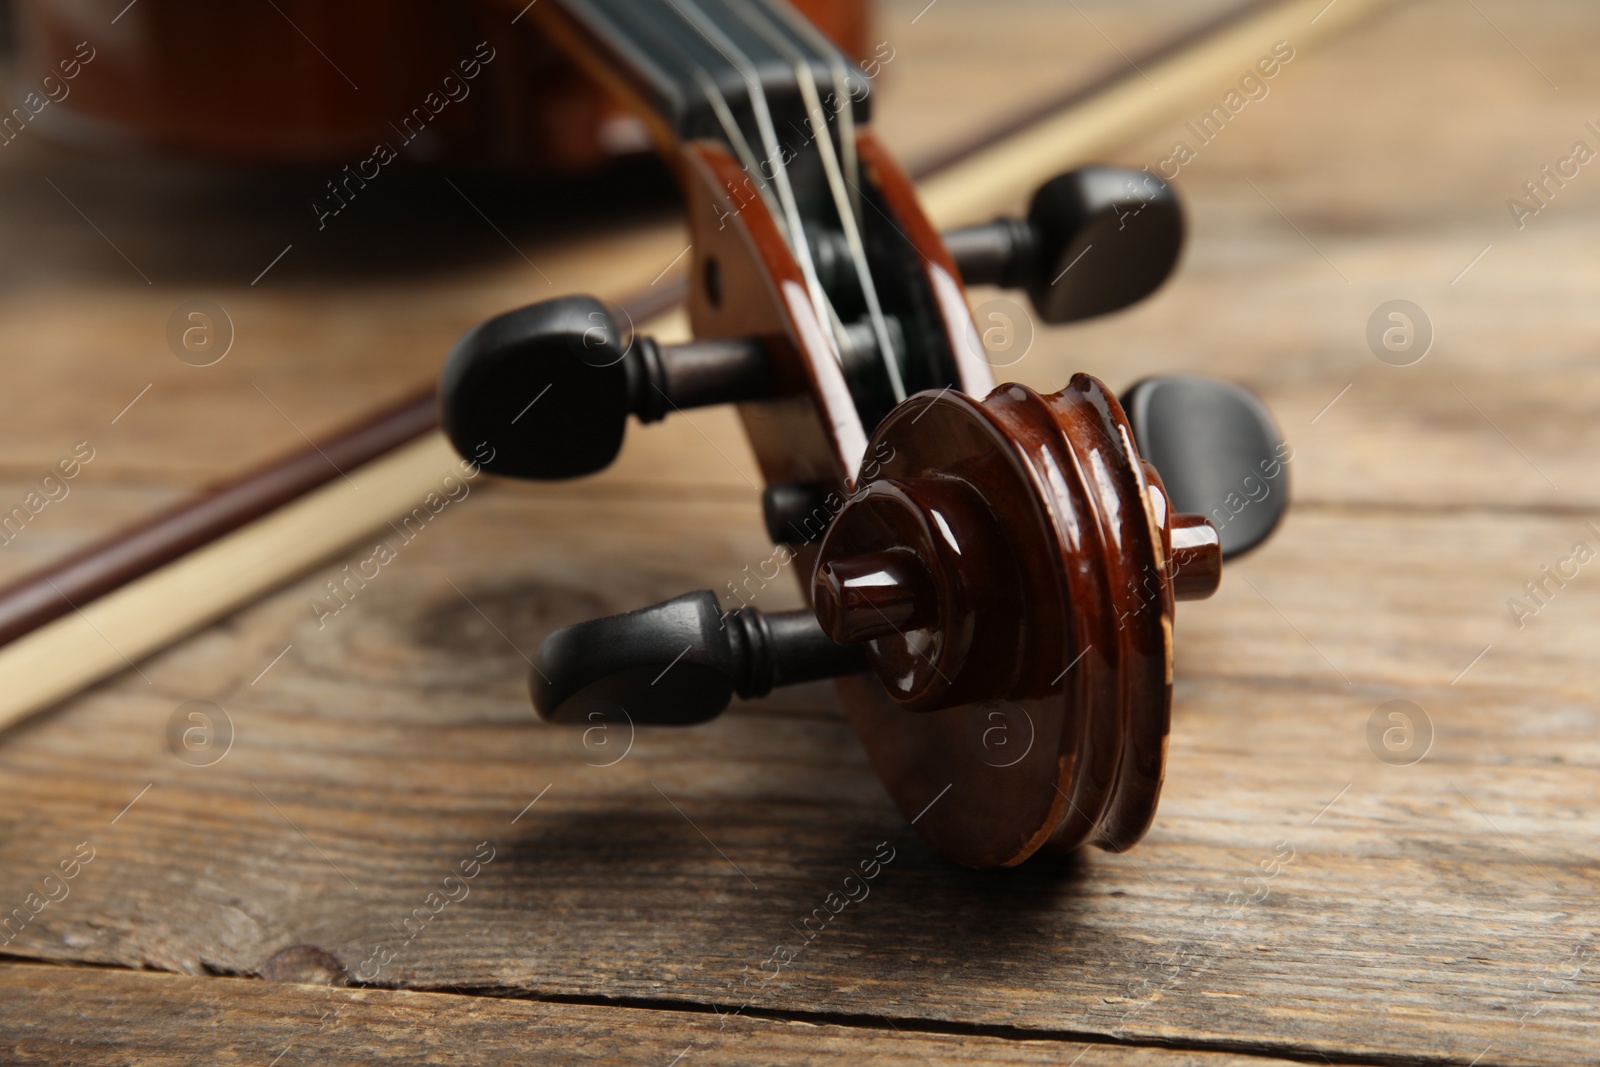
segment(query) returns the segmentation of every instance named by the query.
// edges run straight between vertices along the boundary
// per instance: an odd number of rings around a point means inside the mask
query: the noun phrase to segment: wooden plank
[[[925,0],[889,0],[876,5],[875,33],[893,56],[876,79],[875,122],[880,137],[899,158],[914,163],[942,155],[952,146],[992,134],[997,122],[1031,111],[1040,101],[1075,88],[1096,84],[1130,69],[1128,57],[1147,54],[1182,35],[1244,8],[1238,0],[1081,2],[1076,6],[1030,0],[979,5],[942,2],[930,8]]]
[[[1043,330],[1026,359],[1005,371],[1028,384],[1056,388],[1073,371],[1088,370],[1119,389],[1145,375],[1202,371],[1236,378],[1264,395],[1298,449],[1295,491],[1300,500],[1392,507],[1532,507],[1591,512],[1600,506],[1600,480],[1590,459],[1600,444],[1591,412],[1600,393],[1593,246],[1600,233],[1600,184],[1585,170],[1519,231],[1506,204],[1581,139],[1600,151],[1600,137],[1587,129],[1600,78],[1587,50],[1598,20],[1593,8],[1554,3],[1461,5],[1424,2],[1399,5],[1348,36],[1299,55],[1208,145],[1181,122],[1116,154],[1115,162],[1158,168],[1181,140],[1197,151],[1174,181],[1193,221],[1189,248],[1174,280],[1152,299],[1120,315],[1060,330]],[[1419,303],[1436,328],[1434,350],[1413,367],[1386,366],[1367,348],[1366,323],[1378,306],[1395,298]],[[1230,88],[1221,84],[1194,104],[1196,119]]]
[[[54,460],[54,441],[68,431],[94,432],[117,445],[96,476],[210,480],[304,441],[295,427],[314,435],[431,379],[453,340],[482,317],[550,295],[591,289],[613,294],[648,284],[684,247],[670,183],[652,163],[606,179],[530,180],[399,169],[364,190],[362,203],[318,231],[310,204],[328,176],[310,167],[273,174],[151,157],[123,161],[108,170],[102,157],[70,152],[33,135],[7,146],[0,184],[7,191],[0,232],[14,247],[49,248],[51,255],[13,266],[1,284],[8,298],[0,324],[8,349],[30,355],[4,367],[7,462],[27,468]],[[196,297],[216,301],[233,320],[234,345],[215,366],[193,367],[169,351],[168,319],[179,305]],[[108,423],[148,384],[150,391],[115,428]]]
[[[0,345],[30,355],[0,368],[8,416],[0,433],[9,470],[23,477],[49,465],[76,440],[90,439],[102,452],[84,473],[89,482],[153,480],[191,485],[217,479],[293,447],[359,414],[399,398],[434,376],[449,347],[466,329],[490,315],[549,296],[595,290],[617,297],[650,283],[685,246],[672,201],[658,194],[645,203],[654,209],[618,210],[619,190],[461,180],[457,184],[515,240],[514,250],[438,174],[394,175],[396,186],[372,185],[373,200],[317,233],[309,206],[321,177],[263,186],[261,177],[154,161],[107,170],[102,159],[72,156],[36,140],[17,140],[0,172],[11,218],[0,217],[0,232],[21,247],[64,247],[76,253],[75,268],[42,266],[0,316]],[[215,366],[193,367],[168,350],[167,320],[181,304],[199,297],[221,305],[233,322],[234,347]],[[45,182],[48,177],[155,278],[149,286]],[[397,268],[396,229],[409,230],[409,268]],[[258,284],[251,281],[287,245],[295,246]],[[181,220],[154,228],[144,213]],[[229,252],[219,252],[217,233],[229,233]]]
[[[1285,418],[1299,506],[1270,547],[1230,570],[1218,599],[1181,608],[1169,785],[1154,832],[1136,851],[983,876],[951,869],[921,848],[881,795],[826,686],[786,693],[695,731],[641,731],[627,756],[529,721],[523,658],[553,626],[740,579],[767,558],[737,425],[710,412],[636,432],[616,472],[570,487],[475,490],[320,630],[308,604],[331,568],[7,737],[0,747],[0,906],[15,908],[86,839],[97,857],[1,951],[32,959],[255,975],[285,948],[313,945],[356,970],[384,943],[397,950],[380,983],[735,1010],[828,891],[887,840],[896,853],[872,888],[756,993],[751,1008],[833,1022],[890,1016],[900,1028],[1007,1028],[1070,1061],[1073,1035],[1365,1062],[1568,1063],[1593,1059],[1595,830],[1595,587],[1584,568],[1519,628],[1506,602],[1593,534],[1590,234],[1599,187],[1576,180],[1524,231],[1508,230],[1504,200],[1580,132],[1597,75],[1585,59],[1597,15],[1576,5],[1491,5],[1419,3],[1294,65],[1179,177],[1196,222],[1185,271],[1149,305],[1104,322],[1041,335],[1017,376],[1049,387],[1085,367],[1119,386],[1146,372],[1209,369],[1256,385]],[[255,306],[272,339],[250,374],[306,345],[270,384],[331,422],[345,397],[383,381],[367,362],[315,369],[362,337],[406,365],[470,318],[523,298],[538,278],[507,252],[508,264],[318,294],[314,271]],[[106,472],[141,482],[78,488],[11,549],[43,554],[235,458],[202,446],[225,423],[270,438],[249,381],[172,377],[212,421],[144,426]],[[9,397],[55,396],[78,378],[99,390],[97,336],[160,326],[128,286],[78,284],[13,313],[71,372],[27,370]],[[953,77],[955,47],[993,38],[983,19],[1035,16],[942,4],[912,27],[901,4],[905,90],[929,118],[972,84]],[[1388,368],[1367,352],[1361,331],[1373,306],[1395,296],[1419,301],[1440,325],[1439,347],[1414,368]],[[206,768],[178,761],[166,729],[180,703],[198,698],[226,708],[237,736],[225,759]],[[1381,762],[1368,723],[1393,698],[1419,704],[1435,735],[1426,759],[1409,767]],[[484,840],[496,858],[410,941],[397,929]],[[15,400],[17,443],[8,498],[60,451],[28,405]],[[945,86],[921,75],[920,40],[945,49]],[[1174,130],[1128,150],[1125,162],[1156,162],[1170,151]],[[761,607],[796,603],[787,574],[759,592]],[[222,1007],[277,987],[227,981]],[[49,349],[45,323],[92,323]],[[1013,45],[1038,58],[1054,46],[1042,33]],[[1453,287],[1449,281],[1488,243],[1495,247]],[[1518,48],[1563,87],[1554,93]]]
[[[296,173],[266,184],[254,175],[165,160],[131,160],[107,183],[97,160],[62,151],[31,137],[8,151],[1,173],[0,231],[20,245],[50,247],[56,254],[28,265],[25,300],[13,301],[0,318],[0,338],[31,358],[0,370],[5,395],[18,399],[0,429],[9,473],[26,478],[49,468],[57,451],[81,440],[99,460],[77,486],[79,498],[129,481],[188,486],[231,473],[428,377],[451,342],[472,322],[549,290],[616,293],[642,286],[683,251],[669,196],[637,194],[662,178],[648,168],[600,181],[514,184],[456,176],[469,190],[444,197],[440,174],[397,173],[330,233],[316,231],[294,256],[274,260],[268,286],[242,280],[268,252],[267,229],[298,235],[295,214],[316,176]],[[949,28],[971,29],[971,13],[922,21],[909,11],[889,14],[915,70],[888,95],[890,127],[917,153],[919,142],[945,147],[960,130],[976,130],[1061,83],[1055,63],[1042,63],[978,98],[958,92],[940,58],[963,50]],[[757,483],[742,433],[729,412],[701,415],[708,428],[676,418],[596,485],[603,490],[741,491]],[[1211,0],[1179,11],[1159,2],[1065,31],[1054,58],[1071,57],[1078,80],[1092,82],[1123,61],[1111,39],[1082,31],[1104,23],[1135,52],[1227,9],[1234,0]],[[198,369],[161,354],[167,322],[177,304],[201,294],[194,277],[205,277],[203,294],[227,307],[237,339],[223,363]],[[392,232],[397,213],[405,216],[413,274],[395,275]],[[1004,9],[989,14],[989,31],[1062,16]],[[55,558],[47,542],[35,537],[0,563],[27,554],[30,563]],[[315,282],[340,276],[354,282],[329,300]],[[957,65],[971,78],[984,64],[962,54]],[[931,98],[949,105],[936,115],[919,110]],[[71,394],[71,408],[35,400]],[[885,72],[902,51],[886,43]],[[479,207],[500,221],[480,227]],[[232,235],[226,251],[216,247],[219,231]],[[896,115],[895,100],[916,102]],[[618,202],[641,202],[619,214]]]
[[[1145,374],[1206,368],[1245,380],[1266,394],[1303,450],[1298,492],[1304,499],[1396,503],[1593,506],[1597,492],[1584,457],[1591,374],[1584,312],[1590,280],[1580,267],[1598,192],[1576,181],[1526,231],[1513,230],[1504,202],[1554,149],[1583,134],[1582,100],[1595,75],[1582,61],[1582,14],[1550,4],[1528,9],[1523,47],[1573,90],[1558,95],[1474,12],[1423,2],[1387,18],[1357,39],[1300,56],[1178,179],[1195,219],[1195,242],[1178,279],[1151,303],[1103,322],[1041,333],[1035,352],[1010,375],[1049,388],[1084,368],[1119,386]],[[100,187],[92,160],[77,161],[32,140],[8,150],[9,232],[22,244],[60,249],[0,319],[6,349],[35,356],[0,369],[10,405],[0,431],[12,472],[27,478],[82,438],[104,445],[84,484],[133,477],[192,485],[291,445],[344,417],[427,377],[458,332],[483,316],[555,289],[619,291],[648,282],[683,246],[674,225],[662,219],[647,236],[623,226],[584,240],[545,237],[552,220],[499,191],[486,207],[511,211],[510,233],[551,284],[486,230],[457,253],[484,265],[393,279],[326,296],[317,291],[335,259],[358,247],[383,248],[392,210],[422,209],[427,225],[466,240],[462,218],[418,178],[307,260],[285,259],[282,286],[250,287],[244,275],[280,249],[257,235],[250,262],[217,263],[212,236],[242,200],[270,193],[250,184],[189,215],[194,229],[149,231],[146,219],[127,219],[149,249],[159,235],[173,260],[197,259],[238,284],[176,282],[151,292],[81,221],[42,181],[50,175],[101,223],[134,193],[147,205],[180,202],[208,173],[159,163]],[[911,24],[909,8],[885,15],[885,38],[900,48],[883,81],[883,130],[909,154],[1026,100],[1011,80],[978,97],[966,89],[992,61],[974,42],[1004,39],[1036,59],[1020,66],[1028,93],[1060,68],[1042,61],[1059,40],[1113,55],[1102,37],[1066,26],[1078,14],[1029,6],[980,15],[955,5]],[[695,429],[668,420],[671,449],[632,452],[611,478],[621,492],[669,478],[738,493],[749,470],[729,468]],[[168,312],[202,288],[235,312],[242,340],[221,365],[197,370],[169,356],[162,336]],[[1364,320],[1380,302],[1410,292],[1443,330],[1437,351],[1414,368],[1385,367],[1365,351]],[[1419,62],[1436,64],[1449,96],[1392,91],[1386,73],[1410,62],[1409,45],[1423,35],[1436,44]],[[1426,131],[1427,152],[1362,152],[1373,114],[1400,131]],[[1495,115],[1498,100],[1531,102],[1512,122],[1475,122],[1444,138],[1438,112],[1444,98],[1468,114]],[[700,429],[742,469],[740,431],[724,413],[703,413]],[[1181,123],[1118,155],[1134,165],[1161,163],[1185,129]],[[1061,19],[1060,33],[998,34],[987,19]],[[1156,35],[1102,25],[1125,52]],[[257,217],[287,221],[296,202],[285,192]],[[1417,452],[1406,435],[1418,421],[1435,429],[1429,450]],[[1488,244],[1496,246],[1457,286],[1448,282]],[[100,362],[136,337],[139,357]],[[1285,144],[1316,164],[1286,170]],[[113,427],[109,422],[147,384],[153,389]],[[1515,300],[1484,301],[1491,291],[1515,291]],[[1504,381],[1510,351],[1521,374]],[[1430,179],[1435,167],[1454,176],[1448,184]],[[1352,391],[1312,424],[1347,384]],[[73,406],[37,402],[72,394]],[[1551,324],[1534,341],[1527,323]]]
[[[367,537],[384,520],[403,524],[419,513],[425,523],[433,514],[422,502],[467,495],[469,468],[439,432],[430,432],[393,449],[251,522],[58,618],[8,643],[0,660],[1,727],[62,700],[133,665],[176,640],[225,617],[287,579],[302,574]],[[74,594],[52,582],[41,586],[48,595],[74,603]]]
[[[0,660],[0,728],[62,700],[214,620],[403,515],[411,500],[438,487],[442,438],[398,450],[396,456],[366,455],[357,471],[333,444],[296,451],[335,481],[269,517],[89,605],[97,593],[64,580],[53,592],[48,572],[35,574],[36,584],[67,617],[50,620],[7,648]],[[1146,65],[1067,101],[1057,96],[1029,117],[972,146],[947,154],[946,163],[930,168],[920,190],[935,226],[969,221],[973,210],[1048,179],[1056,168],[1110,147],[1167,117],[1197,88],[1239,63],[1247,63],[1281,33],[1320,20],[1319,0],[1263,5],[1200,30],[1146,61]],[[174,312],[188,317],[168,330],[167,341],[181,362],[212,366],[232,351],[233,323],[224,309],[202,300]],[[660,320],[667,310],[679,332],[686,331],[685,315],[669,312],[683,286],[667,285],[652,299],[647,288],[619,308],[624,329],[639,328],[664,341],[677,340]],[[1346,6],[1314,32],[1323,37],[1365,17],[1388,0],[1347,0]],[[98,452],[87,439],[74,445],[74,459],[58,462],[74,478]],[[201,331],[206,349],[195,361],[177,340],[180,328],[184,338]],[[893,55],[882,50],[866,69],[874,77]],[[293,420],[252,381],[253,389],[293,427]],[[151,384],[113,418],[113,425],[149,391]],[[357,479],[386,485],[377,496]],[[729,456],[728,466],[755,485]],[[421,462],[405,458],[413,453],[431,457]],[[401,408],[415,409],[414,393]],[[420,391],[429,407],[432,389]]]
[[[1286,39],[1294,35],[1303,49],[1364,20],[1387,5],[1387,0],[1348,0],[1337,8],[1317,0],[1293,0],[1255,7],[1191,48],[1133,63],[1120,80],[983,153],[927,180],[920,189],[930,217],[942,226],[965,225],[984,221],[994,211],[997,201],[1028,199],[1046,175],[1072,168],[1116,150],[1163,123],[1184,118],[1195,98],[1242,71],[1264,90],[1263,74],[1252,74],[1258,61],[1275,74],[1275,57],[1288,60],[1294,54]]]
[[[109,446],[90,474],[96,480],[163,480],[190,485],[222,477],[303,441],[295,427],[313,436],[430,380],[455,338],[484,317],[548,296],[593,291],[616,297],[648,284],[685,248],[672,182],[653,165],[612,176],[561,181],[395,170],[319,231],[311,205],[338,167],[260,173],[164,159],[118,160],[64,150],[33,134],[7,146],[0,170],[0,238],[8,247],[46,250],[0,267],[0,347],[30,355],[0,367],[0,470],[27,476],[86,435]],[[883,134],[909,161],[970,137],[1050,91],[1093,82],[1124,62],[1117,48],[1136,54],[1239,5],[1240,0],[1148,0],[1096,14],[1094,24],[1073,10],[1043,5],[993,5],[985,12],[946,3],[917,19],[921,5],[888,5],[877,18],[886,50],[878,102]],[[172,356],[165,335],[169,317],[182,302],[207,298],[226,308],[235,325],[235,348],[216,366],[195,368]],[[109,422],[148,384],[151,391],[113,428]],[[1010,59],[1007,78],[994,79],[995,55]],[[257,277],[289,245],[294,247],[263,277]]]
[[[927,1034],[880,1019],[876,1027],[628,1008],[543,1003],[454,995],[172,976],[123,971],[0,964],[0,1043],[14,1063],[91,1064],[301,1064],[325,1062],[464,1064],[498,1063],[532,1055],[539,1062],[596,1062],[658,1066],[675,1061],[716,1064],[869,1062],[910,1067],[939,1063],[1024,1064],[1059,1063],[1064,1051],[1085,1067],[1111,1063],[1148,1067],[1269,1067],[1291,1061],[1234,1054],[1077,1044],[965,1034]]]
[[[98,851],[62,903],[48,905],[4,951],[44,959],[250,974],[290,945],[311,945],[383,984],[738,1006],[751,989],[756,1008],[1010,1027],[1037,1033],[1372,1058],[1394,1055],[1484,1063],[1569,1063],[1587,1050],[1592,934],[1585,918],[1600,843],[1579,814],[1592,789],[1600,711],[1577,692],[1592,660],[1581,640],[1600,588],[1574,581],[1528,629],[1526,651],[1493,652],[1451,687],[1472,648],[1452,631],[1468,602],[1499,612],[1513,547],[1566,537],[1565,518],[1481,517],[1467,537],[1446,518],[1303,514],[1244,572],[1273,602],[1233,583],[1219,601],[1180,618],[1180,684],[1166,797],[1153,834],[1136,851],[981,875],[955,870],[923,849],[885,801],[826,686],[806,687],[695,730],[642,730],[620,763],[593,738],[530,723],[523,656],[550,627],[712,584],[766,554],[734,503],[610,501],[509,487],[469,498],[320,630],[308,604],[322,574],[141,667],[150,684],[129,675],[15,734],[0,754],[0,790],[28,801],[4,826],[7,901],[17,902],[83,839]],[[770,983],[758,982],[776,944],[802,945],[796,925],[883,841],[895,853],[868,898],[839,917]],[[1434,722],[1434,750],[1413,768],[1384,765],[1367,745],[1367,722],[1380,702],[1413,699]],[[215,700],[234,722],[233,749],[213,767],[186,767],[166,746],[168,718],[189,699]],[[485,840],[495,854],[468,893],[407,940],[402,925]],[[1435,604],[1408,594],[1455,583],[1469,592]],[[1259,902],[1261,864],[1282,863]],[[774,582],[774,607],[794,595]]]

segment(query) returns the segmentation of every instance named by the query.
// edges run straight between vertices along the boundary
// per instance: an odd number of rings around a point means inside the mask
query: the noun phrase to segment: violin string
[[[809,245],[805,238],[803,224],[777,138],[765,92],[757,74],[747,55],[704,12],[693,0],[666,0],[670,5],[720,53],[745,83],[761,140],[771,171],[771,178],[784,215],[789,221],[791,251],[801,269],[808,295],[819,324],[833,325],[838,319],[831,315],[827,299],[820,285]],[[842,338],[836,327],[824,331],[834,358],[842,365]]]
[[[851,210],[859,229],[862,224],[861,204],[859,194],[859,165],[855,141],[854,97],[850,90],[850,68],[844,63],[842,51],[808,19],[802,16],[785,0],[776,0],[766,5],[770,14],[783,23],[812,49],[813,54],[826,60],[833,85],[834,99],[841,102],[836,112],[839,129],[839,158],[850,193]]]
[[[746,174],[754,177],[758,193],[766,204],[769,212],[779,226],[786,242],[792,246],[795,238],[789,231],[788,221],[774,199],[770,184],[762,175],[756,157],[721,90],[703,67],[695,63],[694,74],[737,156]]]
[[[658,35],[651,42],[650,47],[669,52],[689,70],[709,103],[729,145],[735,153],[745,174],[754,180],[756,189],[787,243],[792,241],[787,221],[782,214],[779,204],[775,201],[769,183],[763,176],[756,157],[744,132],[719,86],[693,54],[671,38]],[[677,9],[680,20],[688,22],[682,11]],[[650,24],[646,21],[639,27],[642,33]]]
[[[769,20],[752,18],[770,9],[764,4],[739,9],[740,17],[777,50],[786,55],[792,65],[810,128],[849,251],[852,263],[894,399],[897,404],[907,398],[903,378],[868,263],[856,218],[828,125],[809,60],[784,36],[782,29]],[[841,111],[849,110],[848,103]]]

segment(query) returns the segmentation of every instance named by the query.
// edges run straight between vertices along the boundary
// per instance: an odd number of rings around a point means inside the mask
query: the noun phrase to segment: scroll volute
[[[915,396],[880,424],[868,448],[892,453],[874,478],[859,486],[823,540],[813,588],[816,615],[836,642],[864,643],[880,687],[847,681],[852,720],[893,799],[939,852],[974,866],[1009,866],[1047,845],[1069,851],[1089,842],[1120,850],[1139,840],[1153,817],[1162,779],[1170,700],[1174,599],[1211,595],[1221,576],[1217,533],[1203,517],[1175,515],[1157,473],[1139,458],[1126,419],[1114,396],[1097,379],[1077,374],[1065,389],[1047,397],[1019,385],[1002,385],[982,401],[955,393]],[[997,730],[1009,735],[1005,752],[994,743]]]

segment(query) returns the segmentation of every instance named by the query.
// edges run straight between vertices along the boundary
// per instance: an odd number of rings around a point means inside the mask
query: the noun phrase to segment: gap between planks
[[[1315,1063],[1339,1067],[1435,1067],[1456,1062],[1438,1057],[1363,1055],[1332,1050],[1337,1060],[1313,1046],[1303,1050],[1247,1042],[1220,1040],[1166,1041],[1154,1038],[1117,1040],[1096,1032],[946,1021],[912,1016],[751,1008],[737,1013],[753,1019],[835,1026],[868,1031],[937,1036],[988,1038],[1009,1041],[1043,1041],[1105,1049],[1142,1049],[1250,1056],[1266,1061]],[[720,1016],[732,1014],[712,1004],[656,998],[593,997],[571,994],[550,994],[508,989],[503,995],[496,987],[442,988],[427,986],[385,987],[357,986],[351,987],[442,993],[484,999],[526,1000],[539,1003]],[[1476,1061],[1471,1067],[1498,1067],[1494,1061]]]
[[[465,1002],[488,1001],[606,1009],[619,1012],[659,1012],[692,1017],[742,1017],[749,1020],[835,1027],[885,1035],[968,1038],[1084,1046],[1080,1056],[1092,1049],[1107,1051],[1117,1049],[1248,1057],[1267,1063],[1302,1062],[1341,1067],[1436,1067],[1448,1061],[1428,1057],[1351,1055],[1334,1050],[1335,1059],[1313,1047],[1303,1051],[1235,1041],[1117,1040],[1093,1032],[944,1021],[913,1016],[752,1008],[726,1011],[714,1003],[666,998],[612,997],[546,993],[509,987],[444,985],[391,986],[366,984],[332,985],[269,982],[256,976],[214,971],[203,977],[157,971],[175,981],[259,983],[297,992],[311,989],[449,997]],[[153,972],[103,962],[65,964],[0,953],[0,966],[48,969],[62,973],[83,972],[132,977]],[[1473,1067],[1496,1067],[1487,1061]]]

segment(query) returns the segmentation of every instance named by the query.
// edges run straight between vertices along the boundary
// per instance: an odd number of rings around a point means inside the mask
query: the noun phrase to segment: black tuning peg
[[[723,614],[712,591],[702,590],[633,612],[580,623],[552,633],[543,644],[531,683],[534,706],[545,721],[581,724],[595,707],[621,707],[635,724],[690,725],[712,719],[726,707],[734,693],[746,698],[764,696],[776,687],[866,671],[867,661],[862,647],[838,645],[829,639],[809,610],[768,613],[749,607]]]
[[[699,341],[682,345],[662,345],[645,336],[625,337],[605,305],[587,296],[568,296],[524,307],[483,322],[459,339],[446,360],[439,384],[442,428],[457,450],[495,474],[534,479],[560,479],[592,473],[606,467],[620,450],[628,414],[652,423],[672,410],[762,398],[771,392],[770,370],[764,347],[753,339]]]
[[[1293,455],[1265,405],[1251,392],[1231,382],[1201,376],[1179,375],[1148,378],[1135,384],[1120,398],[1141,455],[1156,468],[1176,511],[1203,515],[1218,529],[1224,559],[1233,558],[1258,546],[1273,532],[1287,510],[1289,500],[1287,466]]]
[[[987,284],[1026,289],[1037,313],[1048,323],[1064,323],[1116,311],[1152,293],[1171,273],[1183,244],[1184,225],[1181,205],[1168,185],[1147,171],[1091,165],[1058,176],[1037,189],[1025,219],[1005,218],[948,232],[943,237],[967,285]]]

